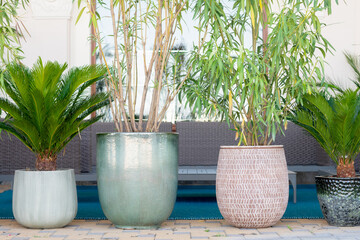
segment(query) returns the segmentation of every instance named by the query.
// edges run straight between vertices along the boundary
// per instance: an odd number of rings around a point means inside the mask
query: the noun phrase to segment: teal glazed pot
[[[15,172],[13,190],[13,213],[15,218],[18,223],[28,228],[36,228],[40,229],[47,228],[60,228],[70,223],[75,218],[77,211],[77,197],[75,177],[73,169],[66,169],[68,170],[45,171],[38,171],[16,170]]]
[[[178,133],[98,133],[97,138],[97,175],[100,204],[105,215],[117,228],[130,228],[143,229],[159,227],[171,214],[176,200],[177,188],[178,166]]]

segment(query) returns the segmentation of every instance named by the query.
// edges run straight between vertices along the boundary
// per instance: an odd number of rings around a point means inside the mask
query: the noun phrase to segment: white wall
[[[87,14],[83,14],[81,19],[76,26],[75,22],[79,11],[76,4],[77,1],[67,0],[30,0],[30,4],[22,15],[23,22],[31,35],[26,37],[26,42],[23,42],[23,48],[25,56],[24,64],[32,65],[39,55],[45,60],[56,60],[60,62],[68,62],[70,66],[77,66],[86,64],[90,64],[90,59],[91,55],[89,38],[90,32]],[[346,51],[359,55],[360,53],[360,29],[358,25],[360,21],[360,14],[356,14],[360,9],[360,1],[353,0],[344,2],[340,0],[338,6],[333,2],[333,13],[328,17],[325,13],[322,18],[327,25],[323,30],[325,36],[335,48],[333,55],[329,54],[327,58],[326,74],[329,78],[334,79],[340,82],[345,86],[351,86],[351,82],[349,79],[352,75],[351,69],[347,65],[343,52]]]
[[[39,56],[44,60],[56,60],[62,63],[67,62],[70,67],[90,64],[91,52],[89,37],[90,36],[89,21],[87,14],[83,14],[79,22],[75,25],[79,10],[77,6],[77,1],[67,0],[30,0],[30,4],[25,10],[21,10],[20,15],[23,22],[31,36],[26,35],[26,41],[21,42],[25,58],[23,62],[27,65],[31,65],[36,61]]]
[[[335,49],[332,54],[329,54],[326,59],[328,63],[325,69],[327,76],[333,80],[341,83],[344,87],[348,87],[352,86],[350,78],[353,77],[353,73],[351,69],[348,65],[344,56],[345,51],[359,56],[360,52],[360,27],[359,29],[360,15],[358,12],[360,9],[360,1],[354,0],[346,1],[346,4],[344,1],[340,0],[338,6],[333,2],[333,10],[331,15],[327,16],[323,19],[327,26],[323,28],[323,34],[328,39]]]

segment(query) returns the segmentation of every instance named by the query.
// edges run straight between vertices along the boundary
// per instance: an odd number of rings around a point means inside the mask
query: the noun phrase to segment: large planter
[[[360,177],[350,178],[339,178],[332,176],[317,176],[315,178],[318,198],[322,212],[326,220],[330,225],[342,227],[347,226],[360,226]]]
[[[104,213],[107,218],[119,228],[153,228],[157,227],[169,217],[173,209],[176,200],[177,188],[178,164],[178,134],[172,133],[101,133],[97,135],[97,173],[99,196],[100,202]]]
[[[75,218],[77,211],[77,196],[75,178],[73,169],[67,169],[69,170],[46,171],[38,171],[16,170],[15,172],[13,190],[13,213],[17,222],[22,225],[29,228],[57,228],[62,227],[70,223]]]
[[[221,146],[219,156],[216,180],[216,191],[217,201],[221,214],[228,223],[237,227],[248,228],[259,228],[272,226],[280,220],[286,209],[288,201],[289,187],[287,167],[283,146]]]

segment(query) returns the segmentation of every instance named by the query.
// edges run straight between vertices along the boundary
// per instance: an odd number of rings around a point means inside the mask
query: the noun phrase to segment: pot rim
[[[315,178],[328,179],[343,180],[349,180],[356,179],[360,179],[360,175],[356,175],[355,177],[343,178],[345,177],[338,177],[335,175],[331,175],[329,176],[315,176]]]
[[[260,146],[220,146],[220,149],[268,149],[268,148],[272,149],[279,148],[283,148],[283,145],[262,145]]]
[[[17,172],[26,172],[31,173],[29,172],[33,173],[37,172],[42,173],[48,173],[61,172],[74,171],[74,169],[70,168],[68,169],[58,169],[51,171],[40,171],[33,169],[19,169],[15,170],[15,174]]]
[[[100,133],[96,133],[96,135],[179,135],[179,133],[175,132],[98,132]]]

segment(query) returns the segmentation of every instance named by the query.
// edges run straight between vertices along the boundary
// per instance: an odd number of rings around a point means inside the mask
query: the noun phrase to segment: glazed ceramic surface
[[[231,146],[227,147],[222,146],[220,149],[216,180],[216,193],[218,205],[221,213],[225,220],[236,227],[249,228],[255,228],[268,227],[277,223],[283,215],[286,209],[288,201],[289,187],[287,168],[283,146],[239,146],[235,147]]]
[[[169,217],[173,209],[175,203],[177,191],[178,161],[178,134],[170,133],[109,133],[105,134],[97,134],[97,167],[99,198],[103,211],[107,218],[119,228],[152,228],[158,226]]]
[[[22,225],[29,228],[57,228],[62,227],[70,223],[75,218],[77,211],[77,196],[75,178],[73,169],[66,170],[46,171],[36,171],[16,170],[15,172],[13,190],[13,213],[17,222]]]
[[[330,225],[339,226],[360,226],[360,177],[352,178],[348,178],[326,177],[318,176],[315,177],[317,192],[318,199],[321,207],[322,212],[325,218]]]

